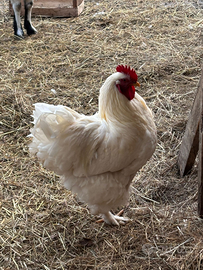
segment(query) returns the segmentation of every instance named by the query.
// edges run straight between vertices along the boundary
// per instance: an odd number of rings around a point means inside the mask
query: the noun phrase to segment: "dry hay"
[[[161,0],[145,1],[125,0],[109,1],[93,1],[85,1],[85,9],[79,18],[64,18],[60,19],[46,18],[34,18],[33,22],[38,31],[37,35],[20,40],[13,37],[12,20],[8,13],[1,11],[0,20],[0,108],[1,112],[0,147],[1,180],[0,185],[0,269],[158,269],[203,269],[203,225],[197,214],[197,165],[193,169],[191,174],[181,179],[176,164],[179,148],[200,75],[202,60],[202,30],[203,16],[202,1]],[[154,156],[137,175],[134,181],[129,204],[125,209],[125,214],[133,220],[121,228],[95,223],[97,217],[91,216],[86,206],[78,201],[77,197],[64,189],[60,184],[57,176],[41,167],[35,158],[29,158],[27,147],[32,108],[34,102],[43,102],[66,105],[82,113],[91,114],[97,111],[97,99],[99,89],[105,79],[114,71],[117,64],[129,64],[137,70],[141,87],[140,92],[154,113],[158,129],[158,144]]]

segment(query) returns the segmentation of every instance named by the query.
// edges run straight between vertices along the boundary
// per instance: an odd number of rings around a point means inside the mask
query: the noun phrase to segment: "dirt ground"
[[[168,1],[154,0],[112,0],[86,0],[84,12],[77,18],[33,18],[33,24],[38,31],[36,35],[19,39],[14,37],[12,19],[7,10],[8,2],[4,0],[1,4],[0,15],[0,171],[0,270],[27,269],[31,270],[40,269],[50,270],[61,269],[97,269],[101,270],[112,269],[134,269],[195,270],[203,269],[203,222],[197,215],[197,160],[190,174],[181,179],[178,171],[177,158],[184,131],[200,77],[203,57],[203,1],[175,0]],[[117,227],[95,222],[99,217],[90,215],[87,206],[79,201],[76,195],[64,189],[59,180],[58,176],[42,167],[35,157],[30,157],[28,152],[29,134],[33,104],[37,102],[66,105],[81,113],[92,114],[97,111],[99,89],[106,78],[114,72],[117,64],[127,64],[134,68],[137,72],[141,86],[138,93],[144,98],[154,114],[158,132],[158,142],[156,150],[152,158],[139,172],[133,181],[129,205],[125,207],[124,214],[132,220],[123,226]]]

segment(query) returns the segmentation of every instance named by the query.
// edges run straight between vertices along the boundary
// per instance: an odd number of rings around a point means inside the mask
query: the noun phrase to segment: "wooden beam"
[[[77,17],[83,11],[84,7],[84,0],[36,0],[38,1],[34,1],[34,4],[32,10],[32,16],[37,16],[39,15],[45,17]],[[24,15],[24,2],[25,1],[21,0],[22,6],[21,11],[21,15]],[[9,0],[9,8],[11,15],[15,15],[14,14],[11,4]]]
[[[199,125],[202,113],[201,112],[201,101],[203,85],[203,69],[202,72],[198,87],[193,105],[189,117],[186,127],[186,128],[182,141],[180,148],[178,159],[178,164],[180,172],[181,178],[191,170],[198,152],[199,146]]]
[[[201,118],[199,126],[199,156],[198,173],[198,213],[201,219],[202,217],[203,219],[203,86],[202,84],[201,99],[201,106],[200,104],[201,112]]]

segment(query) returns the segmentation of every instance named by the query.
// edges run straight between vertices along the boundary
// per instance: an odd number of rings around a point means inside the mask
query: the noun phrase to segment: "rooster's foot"
[[[111,225],[116,225],[118,226],[119,224],[123,224],[121,225],[126,224],[124,223],[130,220],[128,217],[122,217],[118,215],[121,215],[123,212],[123,210],[121,211],[116,215],[114,215],[110,212],[106,212],[108,213],[102,215],[102,218],[104,219],[97,221],[99,222],[103,221],[108,224]]]

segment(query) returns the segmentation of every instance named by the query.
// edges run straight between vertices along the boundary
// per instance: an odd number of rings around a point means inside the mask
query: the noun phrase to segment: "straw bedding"
[[[0,9],[0,163],[1,167],[0,194],[0,269],[140,269],[203,269],[203,222],[197,216],[197,162],[188,177],[180,178],[177,166],[177,157],[181,141],[200,77],[203,53],[202,49],[203,39],[203,2],[190,0],[152,1],[119,0],[115,1],[85,1],[85,11],[77,18],[33,18],[33,23],[38,31],[37,35],[20,40],[13,37],[12,20],[7,11],[7,1],[3,0]],[[118,64],[128,64],[137,70],[141,87],[138,91],[146,100],[149,107],[153,110],[158,131],[158,145],[155,153],[148,163],[136,176],[133,182],[129,204],[123,213],[132,219],[125,226],[114,227],[94,222],[99,218],[90,215],[87,206],[78,201],[76,196],[63,188],[57,176],[41,167],[36,159],[29,156],[27,146],[33,103],[38,102],[67,105],[81,113],[92,114],[97,111],[99,89],[106,78],[113,72]]]

